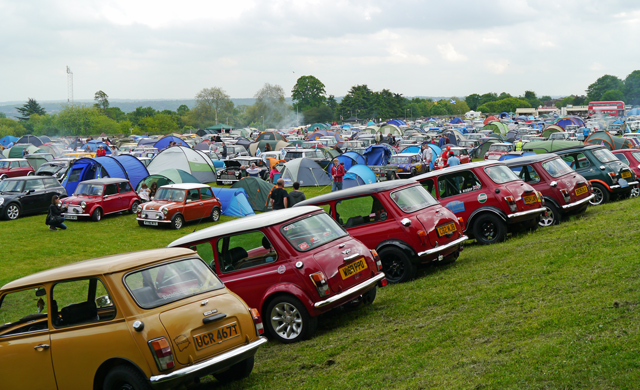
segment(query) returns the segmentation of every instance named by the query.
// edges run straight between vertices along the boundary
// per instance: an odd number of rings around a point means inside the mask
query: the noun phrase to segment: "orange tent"
[[[499,121],[499,119],[494,116],[489,116],[484,120],[483,124],[486,125],[493,121]]]

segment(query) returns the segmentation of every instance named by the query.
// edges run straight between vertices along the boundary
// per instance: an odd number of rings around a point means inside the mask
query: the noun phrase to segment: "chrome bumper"
[[[385,277],[384,273],[380,272],[379,274],[368,280],[345,291],[339,294],[333,296],[325,300],[317,302],[314,305],[315,308],[321,308],[328,305],[341,300],[359,292],[367,290],[372,286],[376,284]]]
[[[512,214],[507,215],[508,218],[515,218],[532,214],[541,213],[545,212],[546,210],[547,209],[543,207],[541,208],[540,208],[523,212],[520,212]]]
[[[151,384],[154,388],[175,388],[177,384],[187,382],[199,377],[209,375],[253,356],[257,350],[258,347],[268,341],[265,337],[260,337],[259,339],[246,345],[244,345],[210,359],[172,372],[167,374],[152,376],[149,380]]]
[[[595,197],[595,196],[596,195],[592,194],[587,197],[587,198],[562,206],[563,209],[566,209],[574,207],[589,201]]]
[[[92,216],[90,214],[82,213],[62,213],[61,215],[65,217],[66,218],[68,216],[88,217]]]
[[[460,238],[445,245],[439,246],[423,252],[419,252],[418,255],[420,257],[428,256],[429,255],[440,252],[451,247],[456,246],[469,239],[469,237],[465,235],[464,235],[460,237]]]
[[[139,221],[145,221],[161,223],[169,223],[172,221],[168,220],[161,220],[149,219],[141,218],[137,217],[136,220]]]
[[[630,187],[639,183],[638,181],[633,181],[635,182],[628,182],[628,186]],[[622,187],[619,185],[613,185],[608,188],[613,189],[618,189]],[[626,186],[625,188],[627,188]]]

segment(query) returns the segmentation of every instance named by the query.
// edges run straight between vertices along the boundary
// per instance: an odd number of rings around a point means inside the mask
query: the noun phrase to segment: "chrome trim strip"
[[[136,218],[137,221],[147,221],[152,222],[165,223],[169,223],[172,221],[168,220],[158,220],[148,219],[140,218]]]
[[[568,204],[562,206],[563,209],[567,209],[581,204],[589,201],[595,197],[594,193],[588,196],[588,197],[578,201]]]
[[[314,305],[315,308],[321,308],[330,304],[336,302],[362,290],[364,290],[376,284],[385,277],[384,273],[380,272],[379,274],[368,280],[345,291],[339,294],[332,296],[325,300],[317,302]]]
[[[540,208],[523,212],[513,213],[515,214],[510,214],[506,217],[510,218],[514,218],[531,214],[546,212],[546,208],[542,207],[543,208]]]
[[[437,253],[449,248],[460,244],[465,241],[469,239],[469,237],[465,235],[464,235],[459,238],[447,244],[440,246],[434,248],[423,252],[419,252],[417,256],[422,257],[432,254]]]
[[[355,254],[348,256],[344,258],[344,262],[348,262],[349,261],[357,258],[361,256],[359,253],[355,253]]]

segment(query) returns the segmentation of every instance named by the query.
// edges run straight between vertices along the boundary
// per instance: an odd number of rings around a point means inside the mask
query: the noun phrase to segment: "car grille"
[[[80,205],[69,205],[67,209],[67,213],[71,213],[80,214],[84,213],[84,211],[81,207]]]
[[[148,211],[144,210],[146,211],[142,211],[141,216],[143,218],[153,220],[157,220],[162,219],[162,212],[158,211]]]
[[[236,174],[221,174],[220,176],[220,180],[235,180],[238,178],[234,175]]]

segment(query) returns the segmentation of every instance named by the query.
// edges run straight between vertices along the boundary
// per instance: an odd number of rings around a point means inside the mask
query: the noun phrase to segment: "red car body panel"
[[[101,179],[94,179],[82,182],[78,186],[74,195],[66,198],[61,202],[68,208],[64,215],[67,220],[77,219],[79,217],[91,217],[98,208],[102,211],[102,215],[106,215],[124,211],[131,211],[135,202],[139,203],[140,199],[132,187],[128,180],[117,178],[105,178]],[[90,194],[83,194],[79,193],[79,188],[84,184],[102,188],[99,194],[94,195]],[[84,202],[85,207],[81,207]]]
[[[2,163],[2,165],[9,165],[6,168],[0,167],[0,177],[4,178],[4,177],[8,178],[26,176],[30,174],[34,174],[35,170],[31,167],[26,159],[14,158],[16,159],[8,159],[0,160]]]

